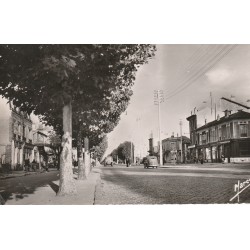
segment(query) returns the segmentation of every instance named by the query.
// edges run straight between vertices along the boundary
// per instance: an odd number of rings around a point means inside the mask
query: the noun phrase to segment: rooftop
[[[196,129],[197,130],[205,129],[206,128],[220,124],[231,120],[242,119],[250,119],[250,113],[246,112],[242,110],[239,110],[239,111],[230,115],[226,117],[226,116],[221,117],[219,120],[215,120],[204,125]]]

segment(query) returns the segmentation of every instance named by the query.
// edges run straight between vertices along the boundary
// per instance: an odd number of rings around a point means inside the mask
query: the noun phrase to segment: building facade
[[[190,139],[185,136],[180,137],[172,135],[170,138],[165,138],[167,139],[162,140],[163,162],[164,163],[179,163],[183,162],[184,163],[188,161],[189,160],[189,156],[188,147],[190,144]],[[182,161],[181,158],[181,146],[182,148]]]
[[[250,113],[240,110],[235,113],[231,114],[231,111],[226,110],[224,116],[197,128],[197,119],[196,115],[192,115],[186,119],[189,121],[190,136],[191,140],[191,145],[189,146],[191,158],[193,159],[203,158],[204,161],[209,162],[250,162]]]
[[[18,170],[23,168],[24,161],[28,159],[32,161],[34,157],[34,151],[32,127],[32,122],[28,114],[15,107],[10,103],[6,106],[9,107],[1,114],[0,119],[0,143],[1,147],[0,148],[0,152],[1,164],[9,165],[12,170]]]

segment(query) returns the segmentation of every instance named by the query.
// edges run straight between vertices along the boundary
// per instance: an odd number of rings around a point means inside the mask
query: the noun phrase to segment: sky
[[[136,79],[133,88],[133,95],[126,111],[122,115],[118,125],[108,136],[108,149],[105,155],[107,155],[121,143],[125,141],[132,141],[135,145],[135,155],[143,157],[147,154],[148,148],[148,140],[152,132],[155,146],[159,140],[158,119],[158,106],[154,104],[154,90],[162,90],[164,94],[164,101],[161,105],[161,140],[173,135],[180,135],[180,128],[179,124],[181,120],[183,125],[182,132],[183,135],[189,137],[188,123],[186,119],[189,116],[196,110],[198,121],[198,126],[205,125],[205,120],[208,122],[215,119],[214,105],[216,104],[217,115],[223,116],[223,110],[230,109],[235,111],[241,107],[219,100],[222,96],[242,103],[248,105],[250,102],[246,102],[250,97],[250,70],[250,45],[226,45],[174,44],[172,45],[157,45],[157,51],[155,57],[146,64],[140,67],[136,75]],[[6,101],[0,99],[1,113],[7,112],[6,106],[5,110]],[[32,120],[37,123],[38,121],[37,117],[32,116]],[[211,113],[211,95],[213,108]]]
[[[216,103],[216,115],[224,116],[223,110],[228,109],[236,110],[242,108],[219,99],[225,97],[236,101],[246,105],[250,104],[250,102],[246,102],[250,97],[250,70],[250,45],[214,45],[185,44],[181,45],[157,45],[157,51],[155,57],[146,64],[142,66],[137,73],[132,97],[126,112],[122,114],[121,119],[117,127],[108,135],[109,143],[109,147],[105,154],[108,154],[121,143],[125,141],[132,141],[135,145],[136,155],[144,156],[148,149],[148,139],[152,131],[155,143],[159,140],[158,125],[158,107],[154,103],[154,90],[163,90],[164,94],[164,101],[161,105],[161,140],[169,137],[174,133],[175,136],[180,133],[180,128],[179,124],[181,119],[183,124],[182,134],[189,137],[188,123],[186,119],[196,107],[198,122],[198,126],[205,125],[205,120],[208,122],[215,119],[215,113],[214,108]],[[211,110],[211,99],[213,109]]]

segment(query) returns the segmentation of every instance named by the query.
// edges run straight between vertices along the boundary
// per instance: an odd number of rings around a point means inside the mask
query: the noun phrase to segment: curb
[[[45,170],[44,172],[40,172],[26,173],[21,174],[17,175],[11,175],[11,174],[8,176],[0,177],[0,179],[8,179],[20,177],[31,175],[35,175],[45,173]]]

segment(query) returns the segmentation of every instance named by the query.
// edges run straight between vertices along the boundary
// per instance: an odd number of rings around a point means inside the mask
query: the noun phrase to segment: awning
[[[229,141],[224,141],[222,142],[217,143],[220,145],[225,144],[227,144],[231,142]]]

